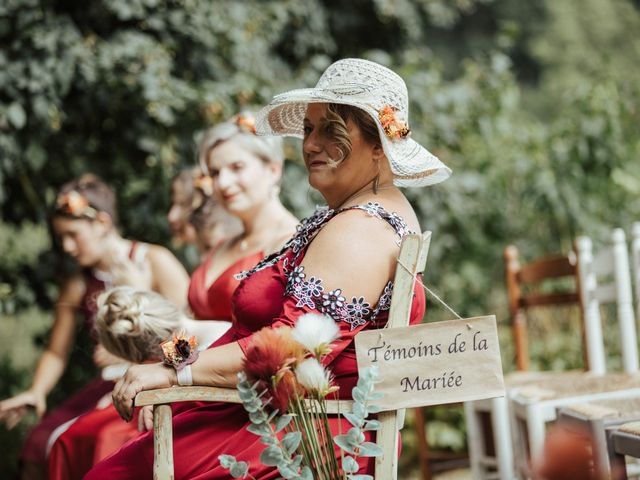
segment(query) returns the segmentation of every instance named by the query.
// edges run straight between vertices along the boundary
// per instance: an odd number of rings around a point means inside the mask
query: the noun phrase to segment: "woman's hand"
[[[138,432],[153,431],[153,405],[148,405],[141,408],[138,415]]]
[[[127,422],[131,420],[133,411],[133,402],[137,394],[142,391],[163,388],[167,388],[178,383],[175,370],[160,363],[152,364],[134,365],[129,368],[125,374],[116,384],[112,394],[115,408],[123,419]]]
[[[40,417],[46,412],[46,400],[45,395],[32,390],[29,390],[15,396],[0,402],[0,421],[6,424],[8,429],[12,429],[23,417],[28,411],[31,408],[35,409],[36,413]]]

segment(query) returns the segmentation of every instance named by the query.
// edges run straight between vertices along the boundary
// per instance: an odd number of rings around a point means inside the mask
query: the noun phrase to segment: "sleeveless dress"
[[[64,426],[80,415],[91,410],[102,397],[113,389],[114,383],[98,377],[87,384],[54,409],[48,412],[29,434],[20,455],[21,460],[36,463],[44,463],[53,440],[52,435],[64,431]],[[97,311],[96,300],[99,294],[111,287],[108,278],[93,269],[85,269],[83,273],[85,284],[85,291],[79,307],[84,319],[84,327],[90,334],[92,339],[96,340],[94,324]],[[132,241],[128,257],[135,262],[146,255],[147,245]]]
[[[375,305],[360,296],[347,300],[339,289],[325,291],[320,278],[308,277],[300,263],[309,244],[322,227],[336,215],[346,210],[361,210],[372,216],[386,221],[395,231],[399,239],[410,231],[404,221],[396,213],[389,213],[376,202],[341,210],[319,209],[299,226],[296,234],[281,251],[266,258],[251,270],[242,274],[243,280],[233,295],[234,323],[230,330],[211,347],[237,342],[244,351],[250,343],[252,333],[266,326],[277,327],[294,325],[298,317],[307,312],[320,312],[331,316],[340,327],[340,336],[325,362],[335,376],[335,382],[340,388],[338,395],[342,398],[351,398],[351,391],[357,380],[357,364],[353,338],[360,330],[383,327],[388,317],[393,283],[389,281]],[[250,463],[249,473],[259,480],[275,479],[281,477],[276,469],[261,464],[258,457],[265,447],[257,436],[247,431],[248,416],[241,404],[188,402],[173,419],[174,466],[176,479],[229,479],[231,474],[217,461],[220,454],[230,454]],[[89,480],[110,479],[139,479],[152,477],[153,459],[153,437],[150,431],[126,444],[123,448],[94,467],[85,478]],[[425,308],[424,291],[416,285],[411,312],[411,323],[421,323]],[[343,418],[340,427],[337,417],[331,417],[330,426],[334,436],[340,429],[347,431],[351,425]],[[374,459],[360,458],[360,473],[373,472]],[[374,437],[369,431],[368,439]]]
[[[104,408],[96,408],[80,417],[56,440],[51,449],[48,461],[49,480],[68,480],[81,479],[95,464],[115,452],[128,441],[140,435],[137,429],[137,418],[127,424],[120,417],[112,404]],[[206,275],[216,252],[212,251],[201,265],[192,274],[188,292],[189,305],[196,319],[201,320],[213,319],[231,321],[231,297],[240,281],[234,277],[237,273],[252,267],[265,256],[262,252],[257,252],[244,257],[231,265],[207,288],[206,283]]]

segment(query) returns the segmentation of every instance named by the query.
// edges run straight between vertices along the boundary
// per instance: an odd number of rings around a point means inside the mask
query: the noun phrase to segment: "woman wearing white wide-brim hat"
[[[333,373],[340,397],[349,398],[358,376],[353,338],[359,331],[384,325],[388,317],[395,261],[402,235],[421,231],[415,213],[397,185],[420,186],[438,183],[450,176],[450,169],[410,138],[406,88],[401,78],[387,68],[365,60],[347,59],[331,64],[314,89],[297,90],[277,96],[258,115],[258,134],[295,135],[303,137],[303,151],[310,182],[326,199],[328,206],[320,208],[300,225],[296,234],[282,250],[243,274],[244,279],[234,295],[235,322],[229,332],[189,366],[188,380],[199,385],[234,386],[247,351],[251,351],[253,333],[266,326],[273,328],[294,325],[299,317],[308,313],[321,313],[333,319],[340,330],[331,352],[323,361]],[[250,463],[250,474],[259,480],[279,477],[277,469],[260,464],[259,456],[264,447],[259,438],[245,430],[250,421],[242,406],[222,403],[181,407],[181,413],[174,416],[175,478],[227,479],[230,473],[219,464],[218,455],[228,454]],[[133,398],[139,391],[184,383],[185,375],[160,364],[133,367],[114,389],[114,403],[123,417],[131,419]],[[94,468],[85,479],[150,477],[153,439],[146,433]],[[418,287],[415,291],[411,312],[411,323],[421,322],[425,306],[424,291]],[[360,473],[373,473],[373,459],[359,458]],[[333,435],[338,432],[338,419],[332,418],[330,424]],[[346,432],[351,426],[343,419],[342,431]]]

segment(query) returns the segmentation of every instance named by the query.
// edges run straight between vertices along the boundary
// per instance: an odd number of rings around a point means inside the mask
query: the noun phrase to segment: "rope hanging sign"
[[[497,330],[496,319],[494,315],[470,318],[463,318],[427,286],[399,259],[399,265],[437,301],[455,316],[455,320],[429,323],[403,327],[393,327],[376,330],[363,330],[355,338],[357,360],[359,369],[378,366],[380,383],[376,384],[376,391],[384,394],[376,403],[383,411],[398,409],[476,400],[504,396],[504,384]],[[410,303],[410,295],[405,295]]]

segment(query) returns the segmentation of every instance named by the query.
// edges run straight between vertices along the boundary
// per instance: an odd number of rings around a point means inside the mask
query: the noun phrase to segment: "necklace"
[[[373,187],[357,192],[350,196],[345,199],[340,205],[335,208],[337,210],[341,208],[344,208],[346,204],[360,197],[365,194],[373,191]],[[377,187],[377,192],[394,188],[394,185],[386,185],[388,186]]]

